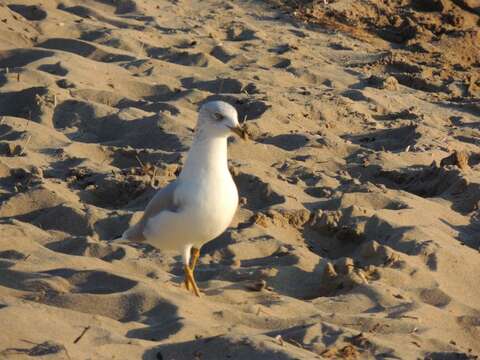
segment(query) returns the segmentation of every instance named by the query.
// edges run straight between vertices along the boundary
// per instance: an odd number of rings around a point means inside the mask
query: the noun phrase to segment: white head
[[[245,139],[246,135],[244,131],[240,126],[236,109],[231,105],[222,101],[211,101],[202,105],[199,111],[199,116],[197,126],[197,131],[200,133],[208,133],[209,136],[223,137],[227,137],[232,134],[232,132]]]

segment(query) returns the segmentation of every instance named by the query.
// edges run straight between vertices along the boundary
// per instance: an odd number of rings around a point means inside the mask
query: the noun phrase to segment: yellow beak
[[[248,139],[248,135],[245,129],[239,126],[235,126],[237,127],[229,127],[231,131],[237,135],[244,140],[246,140]]]

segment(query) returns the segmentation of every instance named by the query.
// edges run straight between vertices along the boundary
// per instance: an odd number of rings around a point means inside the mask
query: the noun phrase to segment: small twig
[[[266,311],[259,306],[257,311],[256,314],[258,316],[262,313],[268,316],[272,316],[272,314]]]
[[[85,334],[90,328],[90,326],[88,326],[84,328],[82,332],[73,342],[74,344],[78,343]]]
[[[32,135],[29,135],[26,139],[20,154],[18,155],[23,155],[25,152],[27,148],[27,146],[29,143],[32,137]]]
[[[145,166],[138,156],[136,154],[135,157],[138,162],[143,169]]]
[[[65,346],[47,341],[42,343],[37,343],[27,340],[22,339],[22,341],[36,346],[29,348],[8,348],[0,352],[0,354],[3,354],[12,352],[17,353],[21,353],[25,354],[29,356],[38,356],[42,354],[52,354],[57,353],[61,351],[65,352],[67,359],[72,360]]]
[[[364,272],[359,271],[356,271],[356,273],[362,280],[365,284],[368,284],[368,280],[367,279],[363,273]]]
[[[32,115],[32,111],[30,110],[29,109],[28,114],[27,121],[25,125],[25,130],[24,128],[25,132],[29,126],[31,119]]]
[[[156,165],[155,167],[154,165],[153,173],[151,177],[151,179],[150,184],[152,188],[156,188],[155,185],[155,180],[157,169]]]
[[[25,261],[32,255],[30,254],[29,253],[26,257],[25,255],[25,258],[22,260]]]
[[[419,318],[415,316],[403,315],[399,317],[402,318],[406,318],[418,320]]]
[[[30,141],[32,137],[32,135],[28,135],[25,141],[24,146],[25,147],[27,146]]]
[[[221,94],[223,89],[224,81],[224,79],[223,78],[219,79],[221,80],[219,85],[219,89],[218,94]]]

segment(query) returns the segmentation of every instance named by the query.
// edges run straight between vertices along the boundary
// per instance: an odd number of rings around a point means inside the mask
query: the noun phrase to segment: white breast
[[[193,179],[180,185],[176,194],[179,204],[183,204],[185,213],[189,217],[189,222],[187,226],[191,226],[194,233],[192,240],[194,244],[200,245],[220,235],[230,224],[234,216],[238,206],[238,192],[235,184],[228,170],[219,174],[210,174]]]
[[[188,156],[187,161],[178,179],[178,184],[174,193],[174,201],[178,208],[176,212],[164,211],[147,222],[144,234],[150,244],[160,249],[174,248],[181,250],[187,245],[193,245],[199,248],[205,243],[220,235],[230,225],[238,206],[238,192],[236,186],[228,169],[227,158],[227,143],[225,138],[217,139],[213,138],[194,142]]]

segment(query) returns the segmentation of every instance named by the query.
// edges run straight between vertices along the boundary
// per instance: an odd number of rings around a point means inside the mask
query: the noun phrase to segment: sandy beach
[[[475,0],[324,1],[128,0],[8,0],[0,2],[0,325],[0,359],[142,360],[385,359],[471,360],[480,357],[480,3]],[[113,241],[138,220],[155,191],[175,179],[181,170],[193,136],[199,104],[216,98],[234,105],[251,140],[230,139],[229,167],[239,190],[240,205],[230,229],[203,247],[195,275],[203,296],[197,298],[184,289],[181,251],[161,251],[144,244]]]

